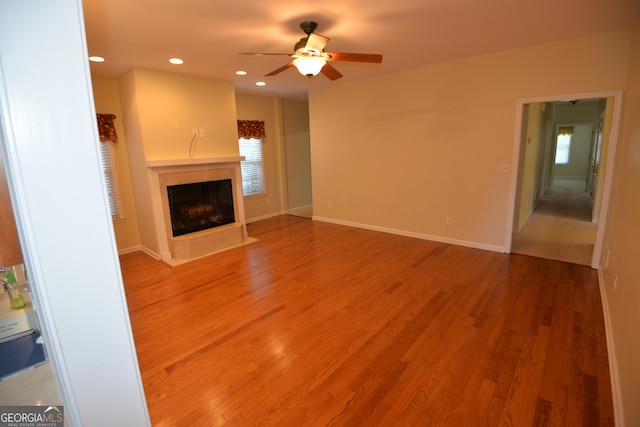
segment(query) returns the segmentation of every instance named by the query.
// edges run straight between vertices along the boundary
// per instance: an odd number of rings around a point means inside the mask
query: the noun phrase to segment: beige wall
[[[245,207],[247,221],[254,220],[284,213],[283,152],[280,101],[278,97],[243,94],[237,93],[236,98],[236,112],[239,120],[261,120],[265,122],[266,139],[263,144],[263,165],[265,184],[265,194],[245,196]],[[236,145],[237,143],[237,129],[236,131]]]
[[[238,152],[234,89],[232,82],[158,71],[135,69],[130,72],[135,82],[134,100],[137,104],[136,119],[140,124],[146,160],[189,158],[192,138],[192,128],[205,129],[206,137],[198,138],[192,149],[193,157],[214,157],[237,156]],[[122,109],[129,110],[128,104],[124,104]]]
[[[503,251],[506,245],[511,175],[498,173],[499,163],[512,163],[517,99],[523,98],[620,89],[626,85],[630,32],[618,32],[598,36],[553,43],[424,67],[330,87],[310,93],[310,119],[314,218],[398,231],[409,234]],[[446,216],[453,217],[453,224],[445,225]]]
[[[635,426],[640,425],[640,406],[637,401],[640,394],[640,336],[638,329],[640,322],[640,227],[638,223],[640,216],[640,199],[638,189],[640,181],[640,90],[640,18],[634,27],[627,85],[625,92],[620,136],[619,141],[611,204],[607,225],[601,272],[601,287],[604,291],[605,314],[609,319],[608,329],[609,349],[614,355],[612,370],[619,383],[619,400],[615,402],[619,414],[624,413],[624,424],[618,419],[618,425]]]

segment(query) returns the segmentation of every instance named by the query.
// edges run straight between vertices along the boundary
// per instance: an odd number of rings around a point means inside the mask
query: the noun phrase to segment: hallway
[[[520,254],[590,266],[596,233],[597,224],[592,223],[588,195],[583,192],[576,191],[575,183],[556,182],[550,191],[546,192],[536,206],[533,213],[521,231],[513,234],[512,247],[512,253]]]

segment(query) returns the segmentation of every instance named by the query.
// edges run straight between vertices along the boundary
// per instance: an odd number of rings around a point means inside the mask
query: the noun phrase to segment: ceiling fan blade
[[[284,71],[293,66],[293,62],[289,62],[289,63],[265,75],[266,76],[273,76],[278,74]]]
[[[264,56],[291,56],[291,54],[283,53],[240,53],[240,55],[245,55]]]
[[[343,75],[329,63],[326,63],[321,70],[321,72],[331,80],[336,80],[342,77],[343,77]]]
[[[321,53],[329,41],[330,40],[328,37],[322,36],[314,33],[308,34],[307,41],[305,47],[306,50],[317,51],[315,52]]]
[[[376,54],[347,53],[341,53],[327,52],[331,60],[336,61],[366,62],[371,63],[382,63],[382,55]]]

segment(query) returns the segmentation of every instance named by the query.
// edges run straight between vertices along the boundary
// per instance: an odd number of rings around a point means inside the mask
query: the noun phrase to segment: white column
[[[112,225],[98,150],[98,139],[85,40],[81,0],[0,1],[0,110],[3,153],[6,159],[10,189],[34,302],[58,387],[64,403],[67,424],[78,426],[144,426],[150,424],[132,336]]]

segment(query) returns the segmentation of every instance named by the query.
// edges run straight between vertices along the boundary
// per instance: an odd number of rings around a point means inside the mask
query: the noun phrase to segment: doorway
[[[508,252],[586,265],[598,269],[602,250],[602,241],[614,164],[621,103],[621,91],[602,93],[532,99],[519,101],[516,146],[514,152],[514,162],[517,171],[512,182],[512,222],[508,231]]]
[[[308,101],[303,100],[282,99],[282,108],[284,143],[284,165],[286,209],[287,214],[309,218],[313,217],[312,198],[309,117]]]

